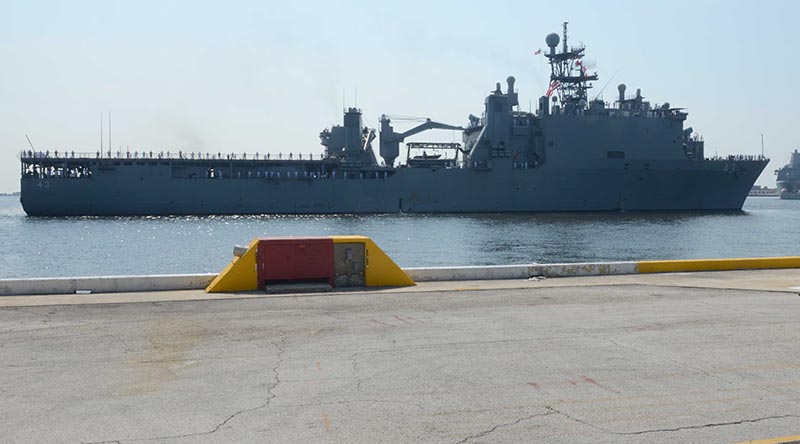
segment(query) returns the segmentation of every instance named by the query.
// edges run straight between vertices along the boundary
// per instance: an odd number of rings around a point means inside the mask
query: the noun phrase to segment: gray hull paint
[[[27,214],[33,216],[70,216],[256,214],[305,214],[423,212],[434,213],[503,212],[651,211],[740,210],[751,187],[765,166],[766,161],[738,161],[734,163],[722,161],[669,161],[649,162],[647,168],[619,158],[563,169],[551,167],[500,170],[400,168],[389,178],[373,179],[271,179],[257,178],[235,179],[174,179],[168,174],[158,175],[146,167],[129,167],[115,174],[99,174],[87,179],[36,178],[26,177],[21,180],[21,202]]]
[[[435,213],[493,212],[658,211],[740,210],[750,189],[766,165],[766,158],[744,155],[706,160],[704,140],[690,127],[683,128],[688,115],[683,109],[647,102],[638,89],[634,97],[625,95],[625,85],[618,85],[619,97],[613,104],[597,98],[590,100],[587,92],[598,77],[579,62],[585,56],[585,46],[568,46],[565,22],[563,37],[551,33],[545,38],[549,51],[544,53],[551,67],[549,93],[539,98],[536,112],[521,110],[514,77],[509,75],[505,92],[499,84],[486,96],[481,116],[470,115],[464,128],[428,120],[403,132],[395,132],[389,116],[381,115],[379,153],[385,165],[394,166],[405,138],[432,129],[462,129],[462,144],[407,143],[407,168],[380,167],[371,141],[377,140],[375,130],[364,126],[360,109],[347,108],[342,123],[320,132],[320,142],[325,148],[322,156],[311,157],[226,155],[207,153],[119,153],[70,153],[30,152],[22,157],[22,206],[30,216],[105,215],[297,214],[424,212]],[[426,149],[436,146],[435,150],[453,150],[453,156],[427,155]],[[564,38],[561,52],[557,51],[559,39]],[[414,146],[423,153],[410,154]]]

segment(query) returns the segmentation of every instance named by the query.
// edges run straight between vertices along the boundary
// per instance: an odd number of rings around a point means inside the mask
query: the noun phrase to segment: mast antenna
[[[618,71],[616,71],[609,79],[600,90],[596,96],[595,96],[594,100],[597,100],[604,90],[610,83],[614,78],[617,75]]]
[[[577,110],[585,109],[588,103],[588,91],[592,86],[591,82],[598,80],[597,73],[589,74],[582,60],[584,56],[585,47],[581,44],[575,47],[568,47],[568,22],[563,22],[563,39],[556,33],[550,34],[544,39],[550,50],[545,56],[548,60],[551,68],[550,85],[546,94],[549,98],[552,93],[556,93],[562,108],[568,113],[572,113]],[[563,50],[560,54],[556,50],[559,43],[563,43]]]
[[[36,151],[30,139],[27,134],[25,136],[30,146],[33,151]]]
[[[100,153],[103,153],[104,149],[103,130],[103,114],[104,113],[100,112]]]
[[[761,137],[761,153],[762,159],[764,156],[764,136],[762,132]]]
[[[111,158],[112,154],[112,127],[111,112],[110,110],[108,115],[109,119],[108,130],[109,137],[108,135],[109,143],[109,158]]]

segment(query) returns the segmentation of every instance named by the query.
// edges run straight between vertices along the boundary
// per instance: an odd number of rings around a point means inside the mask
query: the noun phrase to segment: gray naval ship
[[[486,97],[481,117],[470,115],[464,127],[426,120],[405,132],[396,132],[388,115],[380,118],[379,163],[373,148],[377,133],[363,124],[361,111],[352,107],[345,112],[343,125],[324,130],[320,135],[325,154],[317,155],[121,152],[82,153],[28,150],[21,154],[21,204],[30,216],[390,213],[641,211],[740,210],[750,189],[769,161],[761,156],[704,157],[704,141],[690,128],[683,127],[688,113],[667,103],[658,105],[645,101],[639,90],[629,97],[623,84],[618,86],[618,98],[613,104],[588,94],[598,74],[589,72],[583,62],[585,47],[567,45],[566,22],[562,36],[554,33],[547,36],[545,54],[551,68],[550,87],[533,112],[521,110],[513,76],[508,78],[503,92],[500,84]],[[463,134],[462,143],[404,142],[405,138],[430,129],[459,130]],[[405,145],[406,162],[398,162],[401,142]]]
[[[796,149],[791,153],[789,163],[780,169],[776,171],[777,178],[776,183],[780,191],[780,199],[800,199],[800,152]]]

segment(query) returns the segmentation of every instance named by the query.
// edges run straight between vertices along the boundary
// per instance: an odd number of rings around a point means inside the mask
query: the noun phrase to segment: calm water
[[[27,277],[218,272],[230,261],[233,244],[246,244],[252,237],[355,234],[370,236],[402,266],[442,266],[616,260],[798,255],[800,242],[800,201],[782,201],[776,198],[748,198],[743,212],[712,214],[690,213],[651,214],[425,215],[184,217],[122,218],[31,218],[24,215],[17,197],[0,196],[0,278]]]

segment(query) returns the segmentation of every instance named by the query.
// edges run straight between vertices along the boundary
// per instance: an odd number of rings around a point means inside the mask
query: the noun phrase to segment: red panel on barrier
[[[257,255],[257,271],[259,288],[264,288],[267,281],[276,282],[326,280],[332,285],[334,284],[333,261],[333,239],[323,237],[307,237],[305,238],[268,238],[259,240]]]

